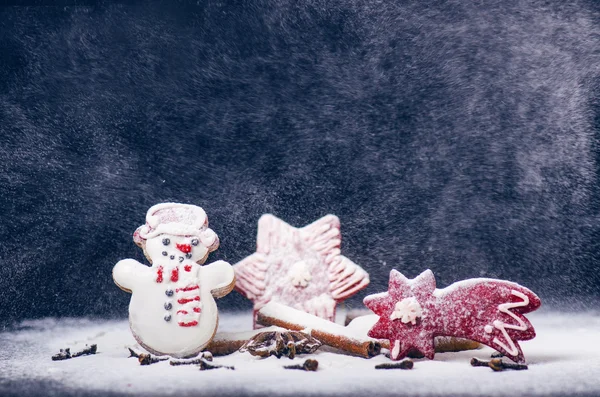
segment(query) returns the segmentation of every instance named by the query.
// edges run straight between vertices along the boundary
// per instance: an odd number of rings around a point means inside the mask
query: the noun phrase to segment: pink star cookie
[[[333,215],[328,215],[305,227],[296,228],[270,214],[264,214],[258,222],[257,251],[233,266],[236,276],[236,289],[254,302],[254,314],[270,301],[275,301],[332,321],[334,320],[336,304],[369,285],[369,277],[366,271],[342,255],[340,250],[341,240],[339,219]]]
[[[480,278],[464,280],[453,284],[443,289],[436,289],[436,282],[432,270],[427,270],[411,281],[395,269],[390,274],[388,292],[366,296],[363,303],[380,317],[378,321],[367,334],[371,337],[390,340],[390,357],[394,360],[400,360],[409,354],[418,352],[432,360],[434,356],[434,337],[439,336],[453,336],[473,340],[494,348],[516,362],[525,364],[525,359],[518,341],[535,338],[535,331],[532,324],[522,315],[533,311],[540,307],[541,301],[532,291],[515,283],[502,280]]]

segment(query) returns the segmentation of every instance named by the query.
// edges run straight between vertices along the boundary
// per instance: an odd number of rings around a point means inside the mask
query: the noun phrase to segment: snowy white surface
[[[469,363],[471,356],[488,360],[492,351],[488,348],[465,352],[436,354],[435,360],[415,360],[414,370],[375,370],[373,366],[390,360],[382,355],[369,360],[336,353],[332,350],[323,350],[291,360],[284,358],[259,359],[247,353],[235,353],[229,356],[215,358],[214,363],[235,366],[235,371],[221,369],[201,372],[193,366],[172,367],[166,362],[141,367],[135,358],[128,358],[127,346],[141,350],[131,335],[126,321],[106,321],[78,319],[24,321],[18,330],[0,333],[0,392],[7,389],[7,384],[18,385],[37,382],[59,385],[67,392],[142,394],[153,393],[164,395],[297,395],[301,394],[406,395],[547,395],[600,394],[600,316],[594,313],[572,314],[543,312],[528,315],[539,334],[534,340],[521,343],[530,366],[530,370],[495,373],[487,368],[472,368]],[[251,328],[252,316],[248,314],[222,314],[220,331],[242,331]],[[61,348],[70,347],[73,353],[91,343],[98,343],[98,354],[54,362],[49,358]],[[319,360],[319,370],[314,373],[282,369],[283,365],[298,364],[310,356]]]

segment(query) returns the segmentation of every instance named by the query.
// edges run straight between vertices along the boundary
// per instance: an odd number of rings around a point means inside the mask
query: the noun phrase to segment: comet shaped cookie
[[[515,283],[501,280],[481,278],[464,280],[453,284],[443,289],[436,289],[436,282],[432,270],[427,270],[411,281],[394,269],[390,274],[388,292],[366,296],[363,303],[379,317],[379,321],[368,331],[368,336],[379,339],[389,339],[391,348],[390,357],[394,360],[399,360],[413,353],[419,353],[430,359],[434,357],[434,336],[453,336],[474,340],[491,347],[518,363],[525,363],[525,359],[518,341],[535,338],[535,331],[532,324],[522,315],[533,311],[540,307],[541,301],[532,291]]]
[[[129,309],[130,327],[135,338],[145,349],[154,354],[181,357],[195,356],[213,339],[218,323],[218,312],[214,297],[219,298],[229,293],[235,286],[235,276],[231,265],[222,260],[203,266],[208,254],[218,248],[219,241],[215,232],[208,227],[208,219],[203,209],[194,205],[171,203],[163,203],[151,207],[147,212],[145,225],[139,227],[133,234],[134,242],[141,247],[150,263],[150,267],[131,259],[120,260],[113,269],[113,279],[120,288],[132,294]]]
[[[296,228],[270,214],[264,214],[258,222],[257,251],[235,265],[236,279],[236,290],[254,302],[255,322],[257,311],[271,301],[286,305],[332,321],[335,317],[335,309],[337,304],[369,285],[369,277],[366,271],[341,254],[340,221],[335,215],[328,215],[302,228]]]

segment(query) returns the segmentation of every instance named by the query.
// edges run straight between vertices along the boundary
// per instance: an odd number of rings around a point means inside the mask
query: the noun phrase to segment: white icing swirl
[[[305,261],[298,261],[292,265],[290,269],[288,274],[291,282],[293,286],[297,287],[304,288],[308,285],[312,278],[310,271]]]
[[[419,303],[415,297],[409,297],[397,302],[393,311],[390,316],[390,320],[394,320],[399,319],[404,323],[411,323],[412,325],[416,325],[416,320],[422,316],[422,309]]]
[[[529,303],[529,299],[525,294],[512,289],[511,294],[523,299],[519,302],[509,303],[505,303],[498,306],[498,310],[510,316],[519,323],[518,325],[508,324],[496,319],[493,323],[494,327],[501,331],[504,337],[508,341],[508,346],[497,338],[493,338],[493,342],[505,350],[509,355],[516,356],[519,352],[514,342],[505,329],[511,329],[519,331],[524,331],[528,329],[528,327],[524,321],[512,312],[510,310],[514,308],[527,306]]]

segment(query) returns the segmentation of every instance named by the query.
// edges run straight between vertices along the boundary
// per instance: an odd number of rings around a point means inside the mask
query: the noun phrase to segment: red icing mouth
[[[176,248],[182,252],[187,254],[187,253],[191,252],[192,248],[190,244],[176,244]]]

